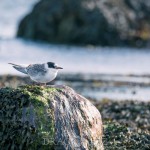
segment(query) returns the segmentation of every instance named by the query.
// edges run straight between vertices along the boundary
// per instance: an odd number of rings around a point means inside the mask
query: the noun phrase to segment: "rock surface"
[[[88,100],[81,96],[76,93],[71,88],[63,86],[64,87],[50,87],[28,86],[23,86],[16,89],[6,88],[0,89],[0,100],[1,116],[2,116],[0,121],[1,139],[0,147],[3,149],[22,149],[43,149],[47,150],[53,149],[70,150],[74,149],[89,150],[103,150],[102,137],[102,123],[101,116],[99,112]]]
[[[36,4],[32,12],[25,17],[21,22],[19,26],[18,32],[18,36],[29,39],[46,41],[56,43],[78,44],[111,45],[120,46],[124,45],[137,46],[145,46],[149,44],[150,40],[150,1],[148,0],[111,0],[74,0],[42,0]]]

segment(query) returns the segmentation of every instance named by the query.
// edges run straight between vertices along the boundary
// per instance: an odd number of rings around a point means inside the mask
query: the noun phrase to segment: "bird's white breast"
[[[54,80],[57,75],[58,70],[56,69],[49,68],[45,70],[48,71],[43,75],[38,74],[35,76],[30,76],[32,80],[34,80],[36,82],[43,83],[47,83],[53,80]]]

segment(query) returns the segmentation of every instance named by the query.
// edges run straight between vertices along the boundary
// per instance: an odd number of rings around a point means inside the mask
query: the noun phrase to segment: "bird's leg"
[[[43,84],[41,83],[33,82],[33,86],[41,86]]]
[[[46,86],[46,83],[40,83],[40,86]]]
[[[66,86],[62,85],[47,85],[48,87],[55,88],[64,88]]]
[[[42,83],[42,86],[46,86],[46,83]]]
[[[41,83],[33,82],[33,86],[46,86],[46,83]]]
[[[36,82],[33,82],[33,86],[35,86],[40,85]]]

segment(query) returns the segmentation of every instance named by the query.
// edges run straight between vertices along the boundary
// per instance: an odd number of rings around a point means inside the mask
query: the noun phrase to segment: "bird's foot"
[[[56,88],[64,88],[64,85],[47,85],[47,87]]]
[[[45,87],[46,85],[46,83],[40,83],[39,86]]]
[[[46,86],[46,83],[35,83],[32,85],[37,86]]]

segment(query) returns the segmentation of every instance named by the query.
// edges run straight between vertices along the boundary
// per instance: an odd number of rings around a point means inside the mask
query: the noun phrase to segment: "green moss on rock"
[[[50,106],[48,100],[50,100],[50,96],[52,99],[54,95],[57,91],[57,89],[48,87],[46,88],[41,87],[37,86],[31,87],[33,86],[24,86],[16,89],[8,88],[4,88],[0,89],[0,99],[1,117],[0,124],[1,138],[0,147],[3,149],[43,149],[53,149],[53,145],[54,137],[54,115],[52,109],[50,109]]]

